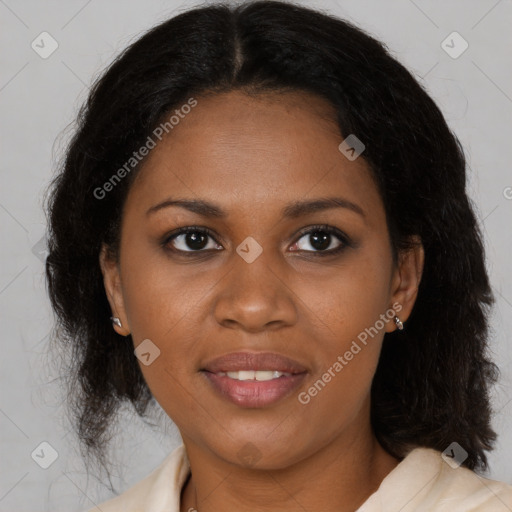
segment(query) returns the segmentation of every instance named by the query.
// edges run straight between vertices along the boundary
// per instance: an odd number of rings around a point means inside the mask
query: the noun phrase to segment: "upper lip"
[[[307,372],[306,368],[299,363],[287,357],[274,353],[268,353],[235,352],[213,359],[206,363],[202,369],[214,373],[222,372],[250,370],[260,371],[269,370],[295,374]]]

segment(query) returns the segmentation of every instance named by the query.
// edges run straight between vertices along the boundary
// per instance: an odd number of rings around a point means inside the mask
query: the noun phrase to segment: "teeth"
[[[222,376],[226,376],[233,379],[238,380],[244,381],[248,380],[265,381],[276,379],[282,376],[289,376],[293,375],[290,373],[268,370],[262,371],[258,371],[246,370],[247,371],[223,372],[218,372],[217,375]]]

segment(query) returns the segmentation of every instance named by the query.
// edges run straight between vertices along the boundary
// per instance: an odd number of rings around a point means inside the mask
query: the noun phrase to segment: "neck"
[[[259,511],[264,512],[281,512],[303,510],[330,512],[353,511],[360,507],[372,493],[376,491],[384,477],[400,462],[386,452],[377,441],[369,428],[363,433],[357,424],[353,432],[345,432],[314,453],[286,467],[275,469],[248,468],[233,464],[200,447],[184,436],[184,442],[190,462],[191,474],[182,491],[180,512],[210,512],[219,510],[245,512]]]

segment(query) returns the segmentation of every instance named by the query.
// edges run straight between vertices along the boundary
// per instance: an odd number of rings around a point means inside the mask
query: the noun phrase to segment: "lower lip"
[[[201,372],[207,377],[214,390],[231,402],[241,407],[252,408],[264,407],[273,404],[288,395],[300,385],[307,373],[294,374],[290,376],[282,376],[278,378],[267,381],[258,381],[252,380],[242,381],[230,378],[226,376],[220,376],[212,372],[205,371]]]

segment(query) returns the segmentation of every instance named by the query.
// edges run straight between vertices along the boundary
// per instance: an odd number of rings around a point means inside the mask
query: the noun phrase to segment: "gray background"
[[[198,2],[155,1],[70,1],[0,0],[1,38],[0,93],[2,157],[1,162],[0,219],[2,233],[0,283],[0,305],[2,342],[0,414],[1,446],[0,511],[79,511],[89,508],[110,496],[97,479],[88,477],[62,410],[62,385],[46,346],[53,318],[45,291],[43,264],[45,219],[41,209],[42,195],[63,152],[77,109],[86,97],[91,82],[113,57],[146,29]],[[469,189],[476,206],[485,237],[489,271],[497,300],[492,319],[492,354],[503,372],[493,398],[499,443],[490,457],[491,477],[512,483],[512,346],[509,335],[512,329],[512,273],[510,269],[512,202],[511,154],[512,72],[510,62],[512,6],[511,0],[397,1],[325,0],[302,3],[326,10],[352,21],[385,42],[392,53],[418,77],[443,110],[448,123],[463,143],[468,158]],[[160,418],[160,428],[149,428],[127,410],[115,444],[114,483],[122,490],[150,472],[178,442],[177,429],[167,420]],[[43,30],[48,32],[60,45],[53,54],[44,60],[30,46]],[[440,44],[455,30],[470,44],[467,50],[456,59],[447,54]],[[59,456],[47,470],[40,467],[30,455],[44,441],[54,448]],[[461,41],[449,41],[456,52]]]

